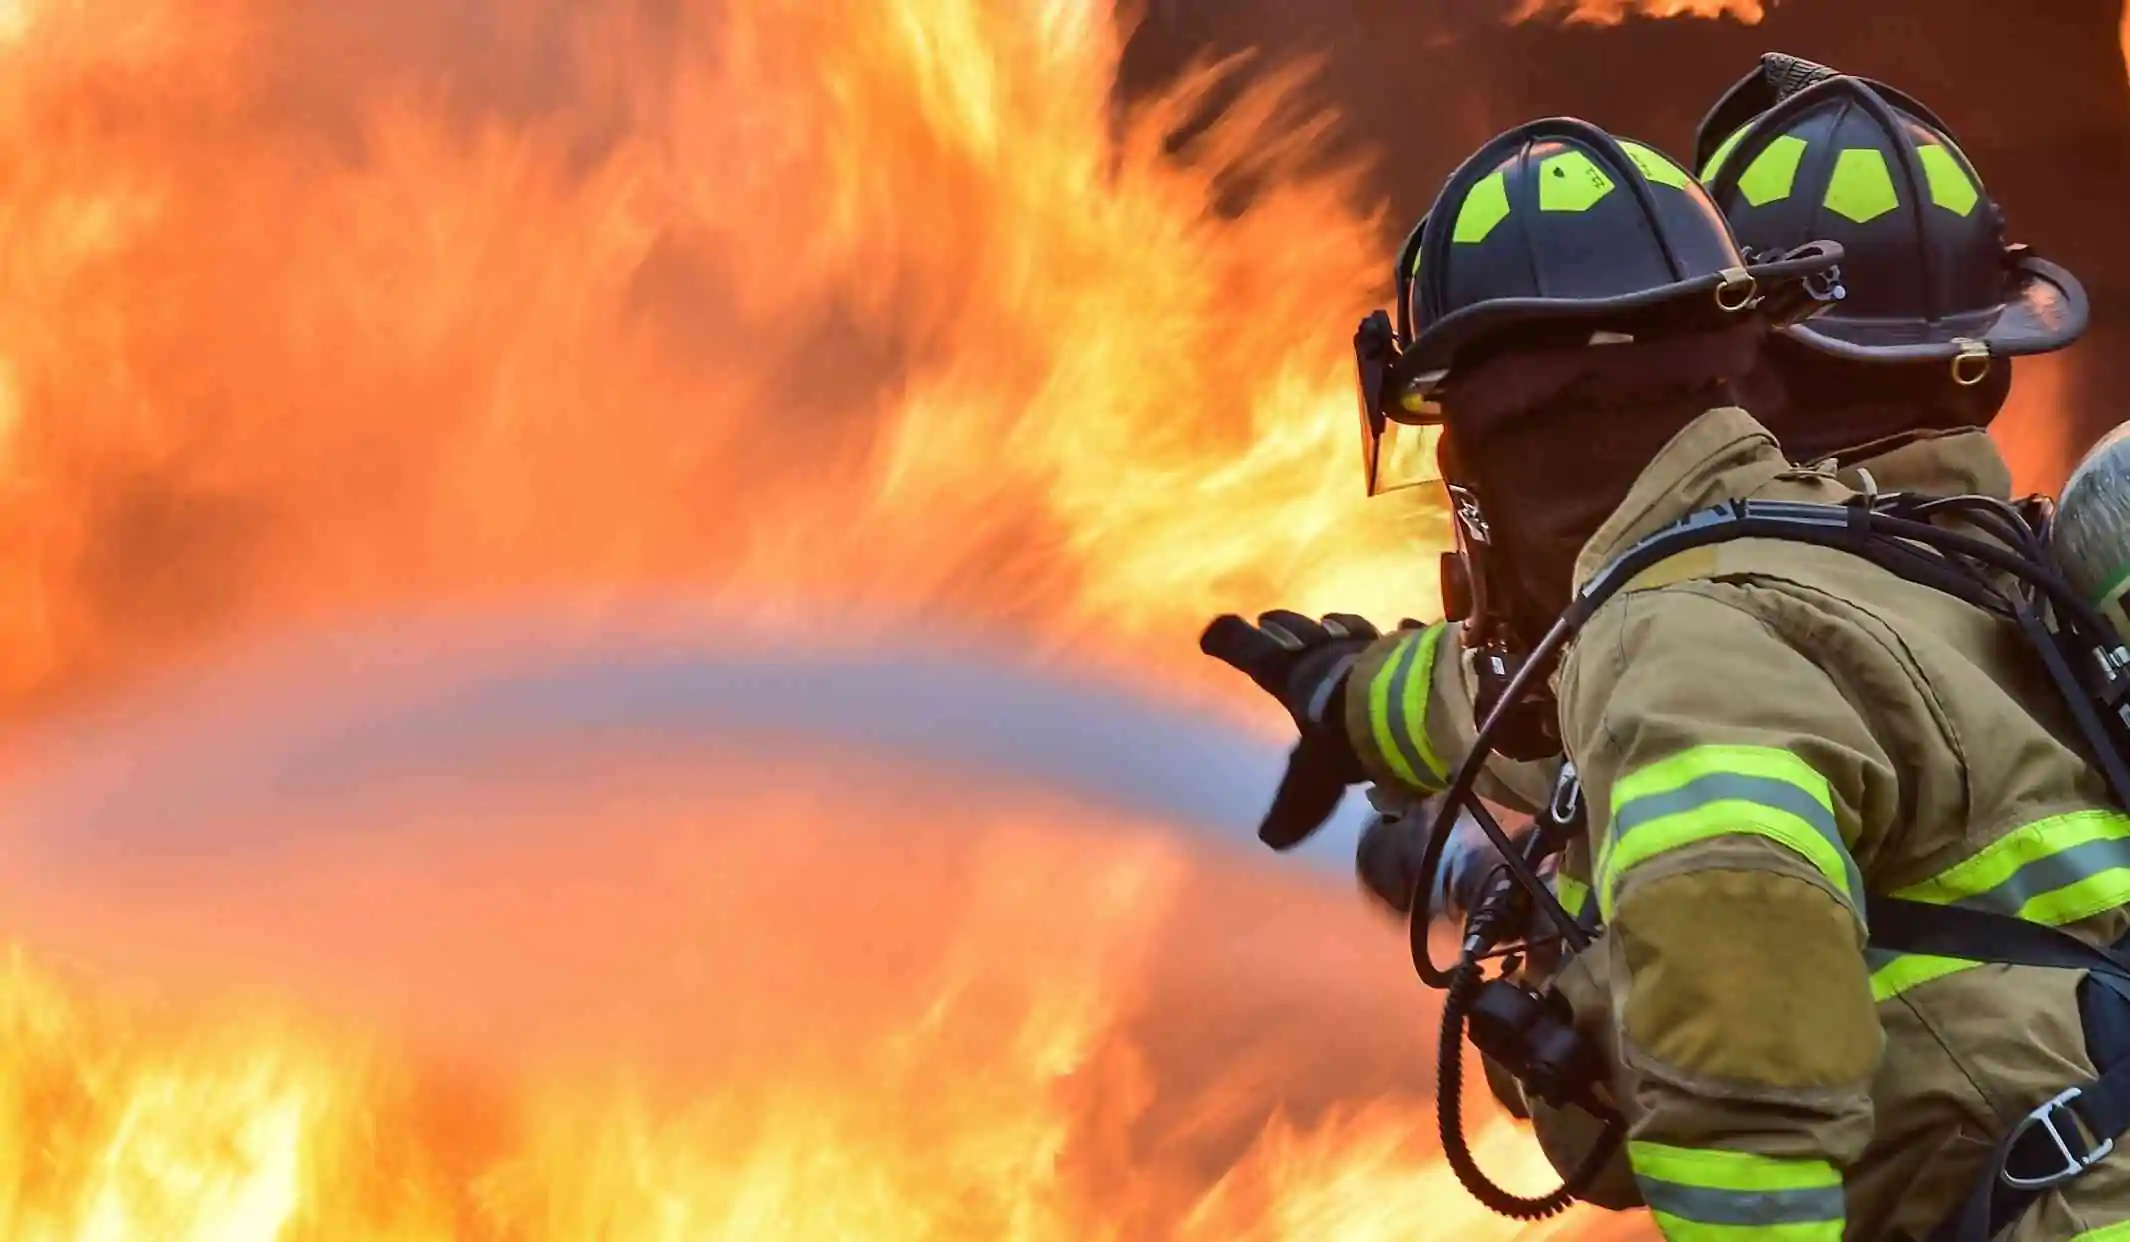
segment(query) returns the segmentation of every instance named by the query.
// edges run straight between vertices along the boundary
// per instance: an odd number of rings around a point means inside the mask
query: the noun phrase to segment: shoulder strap
[[[1957,958],[1985,962],[2088,971],[2130,981],[2130,960],[2110,949],[2096,946],[2057,928],[1972,908],[1927,904],[1873,894],[1867,897],[1868,942],[1872,947],[1905,953]]]
[[[1715,577],[1721,570],[1719,546],[1704,546],[1681,551],[1655,563],[1640,571],[1622,585],[1621,592],[1651,589],[1687,581]]]
[[[1989,1242],[2047,1190],[2078,1176],[2112,1152],[2116,1140],[2130,1130],[2130,1061],[2111,1067],[2101,1078],[2057,1095],[2008,1129],[1966,1200],[1930,1235],[1930,1242]],[[2060,929],[1985,911],[1871,895],[1867,897],[1868,942],[1875,948],[1987,962],[2089,971],[2120,991],[2130,979],[2130,960],[2110,949],[2092,945]]]

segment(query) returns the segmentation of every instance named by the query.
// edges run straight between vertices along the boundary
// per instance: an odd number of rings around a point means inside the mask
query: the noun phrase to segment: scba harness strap
[[[1965,1202],[1930,1235],[1930,1242],[1989,1242],[2047,1191],[2080,1176],[2111,1154],[2118,1138],[2130,1133],[2130,1058],[2122,1058],[2093,1081],[2068,1088],[2019,1119],[2000,1141]],[[1873,948],[2002,964],[2086,971],[2123,999],[2130,1002],[2130,962],[2118,951],[2093,945],[2060,930],[1990,912],[1870,895],[1867,899],[1868,941]]]
[[[1982,498],[1924,498],[1872,495],[1844,505],[1742,500],[1696,513],[1634,545],[1587,583],[1561,622],[1569,634],[1581,627],[1605,601],[1654,567],[1687,551],[1741,538],[1769,538],[1832,547],[1863,556],[1905,579],[1935,588],[2001,615],[2008,611],[2034,646],[2119,802],[2130,808],[2130,771],[2124,757],[2126,655],[2117,637],[2049,567],[2004,546],[1936,527],[1930,516],[1964,500],[1971,510],[1988,512],[2001,504]],[[2130,1056],[2121,1056],[2095,1080],[2067,1088],[2012,1124],[1963,1205],[1931,1234],[1930,1242],[1989,1242],[2048,1190],[2078,1178],[2112,1153],[2117,1140],[2130,1132]],[[2052,927],[1982,910],[1933,905],[1872,894],[1866,896],[1867,943],[1873,949],[1981,962],[2085,971],[2130,1004],[2130,958]],[[2057,613],[2058,630],[2050,631],[2039,609],[2011,601],[1955,557],[1982,562],[2037,587]],[[2094,659],[2087,678],[2080,678],[2076,661],[2081,644]],[[2015,533],[2026,523],[2008,504],[2001,506]]]
[[[1683,552],[1751,537],[1815,544],[1855,554],[1904,579],[1940,591],[2018,623],[2057,688],[2118,804],[2130,810],[2130,762],[2124,754],[2130,731],[2130,655],[2107,622],[2045,562],[1996,542],[1933,525],[1933,517],[1957,511],[1990,515],[2005,528],[2025,521],[2012,504],[1981,497],[1919,497],[1895,493],[1865,496],[1841,505],[1778,501],[1734,501],[1697,512],[1641,540],[1593,576],[1526,662],[1537,666],[1585,624],[1598,608],[1643,572]],[[2051,633],[2039,608],[2011,600],[1977,571],[1976,566],[2013,576],[2040,590],[2060,630]],[[2088,663],[2084,676],[2066,656],[2065,646],[2075,636]]]

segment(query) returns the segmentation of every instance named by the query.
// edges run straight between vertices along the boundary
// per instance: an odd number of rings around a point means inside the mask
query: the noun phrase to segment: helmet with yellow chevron
[[[1573,118],[1550,118],[1515,127],[1492,140],[1456,170],[1400,252],[1395,272],[1397,324],[1379,310],[1364,321],[1356,337],[1368,489],[1371,494],[1426,477],[1413,468],[1420,441],[1397,428],[1455,424],[1452,375],[1464,361],[1523,345],[1573,348],[1697,333],[1761,320],[1784,324],[1815,312],[1838,295],[1839,246],[1812,243],[1751,261],[1742,255],[1718,209],[1691,174],[1658,151]]]
[[[1847,75],[1797,58],[1772,53],[1724,96],[1698,128],[1694,163],[1747,253],[1781,251],[1803,239],[1827,238],[1842,244],[1847,297],[1836,310],[1788,330],[1795,340],[1823,354],[1865,362],[1946,362],[1961,385],[1977,384],[1990,374],[1992,358],[2051,352],[2075,341],[2087,326],[2088,306],[2084,290],[2069,272],[2005,241],[2005,218],[1942,120],[1914,99],[1877,81]]]

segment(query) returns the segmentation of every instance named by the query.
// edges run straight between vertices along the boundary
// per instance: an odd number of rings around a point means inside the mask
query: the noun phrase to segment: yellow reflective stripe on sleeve
[[[2130,816],[2108,810],[2087,810],[2049,817],[2018,828],[1932,878],[1892,893],[1894,897],[1933,904],[1961,905],[2057,925],[2081,920],[2130,900]]]
[[[2019,827],[1932,878],[1891,893],[1893,897],[1930,904],[1959,906],[2009,916],[2047,926],[2067,926],[2130,903],[2130,816],[2114,811],[2094,809],[2053,816]],[[1871,953],[1873,995],[1881,1001],[1978,964],[1960,959]]]
[[[2080,922],[2104,911],[2116,909],[2130,903],[2130,868],[2116,867],[2085,877],[2061,888],[2038,895],[2022,904],[2017,912],[2017,917],[2047,926],[2060,927]]]
[[[2068,1242],[2130,1242],[2130,1221],[2115,1223],[2075,1235]]]
[[[1694,843],[1726,835],[1756,834],[1783,845],[1809,861],[1854,904],[1863,896],[1862,882],[1839,829],[1828,781],[1791,752],[1765,747],[1712,745],[1693,748],[1630,773],[1616,784],[1611,794],[1611,822],[1596,867],[1600,917],[1611,922],[1619,879],[1639,863]]]
[[[1900,953],[1866,948],[1866,959],[1870,974],[1869,979],[1875,1002],[1885,1002],[1924,984],[1976,967],[1979,963],[1956,958]]]
[[[1629,1161],[1643,1195],[1668,1242],[1753,1242],[1758,1239],[1779,1238],[1810,1242],[1839,1242],[1845,1217],[1842,1180],[1838,1170],[1824,1160],[1776,1158],[1712,1148],[1694,1149],[1639,1141],[1629,1143]]]
[[[1557,899],[1572,918],[1581,919],[1588,907],[1591,895],[1591,889],[1582,882],[1563,873],[1556,873],[1552,881]]]
[[[1435,660],[1447,625],[1441,622],[1403,638],[1370,683],[1368,718],[1377,750],[1398,777],[1414,788],[1429,792],[1439,791],[1448,785],[1448,770],[1425,735]]]
[[[1743,1191],[1772,1190],[1838,1189],[1843,1185],[1840,1172],[1823,1160],[1782,1158],[1715,1148],[1690,1148],[1644,1141],[1629,1142],[1629,1162],[1638,1177],[1647,1177],[1669,1183],[1714,1189]]]
[[[1772,1225],[1728,1225],[1697,1222],[1660,1211],[1653,1211],[1652,1216],[1665,1242],[1842,1242],[1844,1221],[1807,1222]]]

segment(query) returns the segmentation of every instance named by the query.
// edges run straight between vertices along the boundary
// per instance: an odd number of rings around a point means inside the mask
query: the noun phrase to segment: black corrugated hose
[[[1554,1216],[1570,1207],[1595,1180],[1616,1151],[1621,1133],[1617,1126],[1609,1127],[1591,1151],[1555,1191],[1539,1198],[1519,1196],[1495,1184],[1478,1166],[1464,1135],[1461,1116],[1462,1050],[1466,1011],[1484,980],[1479,962],[1466,960],[1451,969],[1438,1050],[1437,1103],[1441,1142],[1446,1159],[1463,1187],[1486,1207],[1502,1216],[1530,1222]]]

